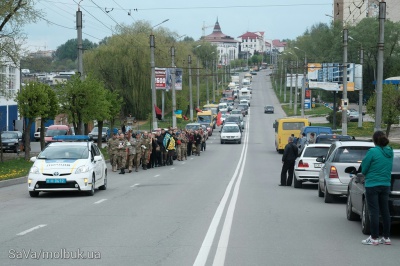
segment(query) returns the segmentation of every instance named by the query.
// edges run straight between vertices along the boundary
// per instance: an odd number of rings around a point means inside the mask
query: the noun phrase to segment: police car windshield
[[[85,144],[85,146],[76,146],[70,145],[66,146],[62,145],[64,146],[49,146],[39,154],[38,159],[47,159],[51,160],[58,159],[87,159],[89,154],[88,153],[88,148]]]

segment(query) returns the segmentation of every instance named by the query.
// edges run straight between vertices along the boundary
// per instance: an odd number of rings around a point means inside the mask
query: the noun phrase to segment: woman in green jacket
[[[370,218],[370,226],[371,236],[361,242],[362,244],[371,245],[377,245],[382,244],[391,245],[390,237],[390,225],[391,225],[388,200],[391,184],[391,174],[393,162],[393,152],[392,148],[388,146],[389,141],[384,132],[380,131],[376,131],[373,135],[373,139],[375,147],[370,149],[367,153],[361,164],[361,170],[365,178],[365,183],[366,197]],[[379,215],[381,212],[383,223],[383,237],[379,240]]]

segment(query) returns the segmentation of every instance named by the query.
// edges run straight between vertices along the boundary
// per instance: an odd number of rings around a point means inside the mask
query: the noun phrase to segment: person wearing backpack
[[[298,148],[293,142],[293,138],[292,136],[288,138],[288,143],[285,147],[284,152],[282,157],[282,161],[281,180],[279,186],[291,186],[293,178],[294,169],[295,163],[295,161],[298,156]]]

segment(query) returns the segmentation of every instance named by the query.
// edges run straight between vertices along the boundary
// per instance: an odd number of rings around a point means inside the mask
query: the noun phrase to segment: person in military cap
[[[124,134],[122,133],[119,135],[117,151],[118,165],[120,168],[120,173],[118,174],[125,174],[125,170],[127,155],[127,151],[129,145],[131,145],[127,143],[129,143],[126,139]]]
[[[112,166],[112,171],[115,172],[117,171],[117,159],[118,147],[119,143],[118,136],[115,132],[112,137],[112,138],[109,139],[107,145],[108,149],[108,153],[110,156],[110,163]]]
[[[182,147],[184,144],[182,142],[182,135],[180,131],[177,131],[175,135],[176,147],[177,160],[180,161],[182,161]]]

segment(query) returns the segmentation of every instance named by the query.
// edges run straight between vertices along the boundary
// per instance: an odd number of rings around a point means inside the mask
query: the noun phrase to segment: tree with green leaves
[[[103,123],[104,120],[110,119],[111,115],[110,109],[111,107],[111,101],[106,97],[109,97],[104,87],[102,82],[90,75],[85,78],[85,80],[81,80],[78,75],[73,75],[70,80],[65,83],[56,85],[56,91],[60,104],[60,111],[68,116],[68,121],[73,124],[77,135],[88,134],[87,125],[84,133],[82,129],[84,124],[86,125],[93,122],[93,120],[98,120],[99,123]]]
[[[56,60],[60,61],[68,59],[75,61],[77,58],[77,50],[78,44],[77,39],[70,39],[63,44],[57,47],[55,54]],[[82,42],[83,48],[85,50],[89,50],[97,47],[97,44],[92,42],[88,39],[84,39]]]
[[[21,47],[24,37],[22,30],[25,25],[36,21],[41,18],[41,11],[37,10],[33,1],[19,0],[10,0],[6,1],[0,1],[0,52],[1,56],[0,60],[11,60],[15,65],[19,65],[19,61],[21,52]]]
[[[382,100],[382,121],[386,126],[386,134],[388,137],[390,132],[392,124],[397,124],[399,120],[400,112],[400,90],[396,89],[394,85],[384,85],[383,89]],[[371,115],[375,119],[376,101],[376,94],[374,94],[367,103],[367,113]]]
[[[26,121],[23,134],[25,149],[25,159],[29,161],[30,155],[30,132],[33,124],[36,118],[44,116],[50,112],[50,102],[48,93],[47,88],[49,86],[42,83],[31,82],[25,86],[17,93],[16,100],[20,114]]]
[[[175,64],[177,68],[187,68],[187,59],[189,54],[193,55],[193,44],[188,38],[183,41],[177,41],[178,35],[161,27],[154,30],[148,22],[139,21],[129,26],[122,25],[119,29],[119,33],[110,37],[95,49],[85,52],[84,57],[84,61],[85,69],[95,77],[103,82],[105,87],[110,91],[119,95],[124,100],[120,106],[121,113],[120,118],[122,120],[130,113],[138,119],[147,119],[152,110],[151,93],[151,75],[150,58],[149,37],[151,33],[154,33],[156,45],[155,54],[156,67],[167,67],[171,65],[170,48],[175,45]],[[185,69],[184,76],[184,89],[181,91],[177,91],[177,107],[182,109],[187,106],[189,97],[189,92],[187,84],[187,73]],[[203,62],[207,61],[207,57],[212,58],[209,54],[216,49],[209,44],[204,44],[196,50],[196,53],[204,53]],[[171,102],[170,93],[166,93],[166,106],[170,108]],[[161,104],[161,93],[158,91],[157,102]],[[193,62],[196,58],[192,56]],[[216,51],[214,58],[216,58]]]
[[[41,113],[40,118],[41,116],[40,125],[40,140],[41,149],[42,151],[45,147],[45,137],[44,139],[45,133],[45,122],[49,120],[53,119],[57,116],[59,109],[59,104],[57,96],[55,92],[50,86],[46,85],[43,88],[48,98],[48,107],[47,109],[43,109],[43,113]]]

